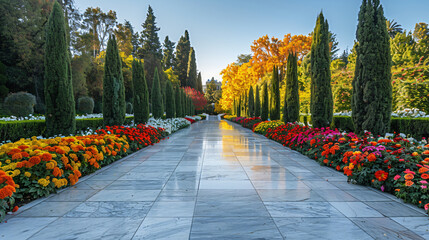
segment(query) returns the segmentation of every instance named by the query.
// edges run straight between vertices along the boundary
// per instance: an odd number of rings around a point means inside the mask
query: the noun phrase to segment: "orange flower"
[[[429,179],[429,174],[423,173],[421,176],[421,178],[427,180],[425,179]]]
[[[41,160],[46,161],[50,161],[52,159],[52,155],[48,153],[43,153],[41,157]]]
[[[21,153],[14,153],[12,156],[12,160],[21,160],[22,158],[22,157]]]
[[[62,175],[62,174],[61,170],[57,167],[54,167],[53,171],[53,175],[56,177],[58,177]]]
[[[372,141],[372,142],[369,143],[373,146],[377,145],[377,142]]]
[[[408,173],[403,177],[407,180],[412,180],[414,177],[414,175],[410,173]]]
[[[31,163],[35,165],[39,164],[41,161],[40,157],[38,156],[34,156],[30,158],[29,161]]]
[[[378,170],[380,171],[375,172],[375,174],[374,174],[378,181],[385,181],[388,177],[388,173],[382,170]]]
[[[418,156],[419,154],[416,152],[414,152],[410,155],[414,156]]]
[[[64,157],[61,157],[61,161],[63,162],[64,166],[68,164],[69,163],[69,159],[65,156],[62,156]]]
[[[409,180],[406,180],[405,183],[405,185],[409,187],[413,185],[415,183]]]
[[[370,153],[372,154],[369,154],[367,158],[369,162],[372,162],[376,160],[378,158],[374,155],[376,154]]]
[[[427,155],[429,155],[429,150],[425,150],[422,154]]]
[[[420,173],[428,172],[429,170],[428,168],[424,167],[421,168],[417,171]]]

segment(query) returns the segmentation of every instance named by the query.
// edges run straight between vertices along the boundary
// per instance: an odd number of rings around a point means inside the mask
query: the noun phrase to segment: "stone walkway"
[[[17,215],[8,219],[7,223],[0,224],[0,239],[63,239],[174,239],[317,239],[429,239],[429,220],[422,210],[402,203],[393,196],[362,186],[347,184],[345,176],[331,169],[319,166],[316,162],[237,125],[212,117],[212,121],[202,121],[176,133],[167,140],[147,148],[80,180],[77,185],[45,199],[28,204],[19,210]]]

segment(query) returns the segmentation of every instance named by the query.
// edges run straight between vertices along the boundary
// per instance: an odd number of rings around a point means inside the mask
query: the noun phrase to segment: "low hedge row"
[[[390,132],[402,133],[413,137],[417,139],[420,139],[424,137],[427,138],[429,137],[429,119],[425,118],[391,118],[391,125]],[[332,124],[331,123],[331,128],[337,128],[345,131],[349,131],[353,132],[354,128],[353,123],[351,117],[347,116],[334,116]],[[300,122],[306,124],[311,123],[311,116],[305,115],[300,115]]]
[[[44,120],[25,120],[21,121],[0,121],[0,142],[7,140],[16,141],[22,138],[29,138],[33,136],[39,136],[44,134],[46,128]],[[88,128],[95,129],[103,126],[103,118],[92,118],[90,119],[76,119],[76,131],[86,130]],[[125,121],[125,125],[130,124],[134,117],[127,117]]]

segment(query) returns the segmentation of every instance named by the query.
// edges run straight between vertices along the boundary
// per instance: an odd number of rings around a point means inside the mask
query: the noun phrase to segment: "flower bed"
[[[97,131],[98,134],[83,136],[61,137],[45,139],[38,139],[34,137],[30,139],[22,139],[13,143],[8,143],[0,146],[0,171],[5,172],[7,177],[12,178],[15,184],[16,192],[11,196],[4,194],[0,195],[0,222],[2,219],[1,212],[10,211],[14,204],[12,199],[16,199],[19,205],[40,197],[46,196],[62,188],[76,184],[81,176],[92,173],[103,166],[107,165],[127,155],[131,152],[160,141],[166,134],[163,128],[156,128],[149,126],[139,125],[135,127],[111,126]],[[0,172],[0,189],[5,188],[4,182],[12,185],[9,179],[4,177],[5,175]]]
[[[390,138],[378,138],[368,133],[361,137],[351,132],[342,132],[328,128],[318,129],[291,123],[285,124],[263,122],[255,128],[254,132],[265,133],[266,137],[272,139],[317,161],[322,165],[328,166],[344,173],[352,182],[373,187],[394,194],[406,202],[410,202],[429,211],[429,144],[424,140],[420,142],[400,136],[394,136]]]
[[[165,131],[169,133],[170,134],[175,132],[190,125],[190,122],[184,118],[161,119],[158,119],[150,118],[147,123],[148,126],[152,126],[157,128],[159,127],[165,129]]]

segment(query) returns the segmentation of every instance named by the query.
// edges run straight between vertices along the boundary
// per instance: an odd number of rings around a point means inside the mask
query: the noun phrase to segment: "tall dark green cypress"
[[[186,95],[183,89],[181,89],[181,96],[182,100],[181,98],[182,104],[182,117],[185,117],[187,115],[186,110],[187,112],[186,99]]]
[[[255,115],[255,108],[254,103],[255,105],[254,97],[253,88],[254,87],[250,86],[248,97],[248,116],[250,117],[254,117]]]
[[[262,102],[261,115],[261,119],[264,121],[268,120],[269,106],[269,101],[268,92],[267,83],[264,83],[262,90]]]
[[[75,112],[75,103],[74,99],[71,75],[71,64],[68,46],[66,27],[62,8],[56,0],[52,11],[48,19],[46,30],[45,55],[44,62],[45,68],[44,87],[46,110],[46,135],[50,136],[58,134],[66,134],[64,135],[74,134],[76,129]]]
[[[191,47],[191,49],[189,53],[189,58],[188,62],[187,75],[186,85],[192,88],[197,89],[197,81],[198,77],[197,72],[196,59],[195,52],[193,47]]]
[[[162,65],[164,70],[166,70],[173,67],[174,59],[174,53],[175,43],[170,41],[168,36],[166,36],[163,44],[164,50],[163,49],[163,54]]]
[[[105,126],[114,125],[122,125],[125,119],[126,107],[125,94],[124,79],[122,73],[122,69],[121,60],[118,49],[115,36],[111,35],[108,40],[106,52],[104,72],[103,87],[103,120]]]
[[[180,39],[176,47],[176,53],[175,66],[174,70],[177,75],[182,87],[186,87],[187,73],[189,57],[189,53],[191,49],[189,34],[187,30],[185,30],[185,34]]]
[[[176,111],[175,96],[173,87],[171,81],[168,80],[166,84],[166,92],[165,90],[166,98],[166,102],[165,106],[166,112],[166,118],[175,118],[176,116]]]
[[[237,117],[240,117],[242,113],[241,110],[241,103],[242,105],[241,101],[241,97],[238,97],[237,104]]]
[[[201,72],[198,73],[197,84],[197,88],[196,90],[202,93],[203,93],[202,80]]]
[[[183,117],[182,111],[182,107],[181,92],[179,87],[178,86],[175,90],[175,96],[176,112],[176,117]]]
[[[160,83],[158,74],[158,70],[156,67],[153,82],[152,92],[151,97],[152,109],[152,113],[154,118],[162,118],[164,114],[163,101],[160,87]]]
[[[243,96],[244,110],[244,116],[249,117],[248,114],[248,97],[247,92],[248,91],[244,92]]]
[[[329,35],[329,28],[327,20],[325,20],[323,15],[321,12],[317,19],[316,25],[313,34],[313,39],[311,47],[311,100],[310,107],[312,123],[314,128],[329,127],[332,121],[333,115],[333,99],[331,85],[330,60]]]
[[[145,77],[143,63],[140,61],[133,61],[132,65],[132,69],[133,91],[133,102],[134,116],[134,120],[136,124],[142,123],[146,123],[149,117],[149,95]]]
[[[298,75],[297,68],[298,70],[297,61],[297,57],[294,53],[290,53],[288,57],[287,64],[286,80],[285,97],[285,102],[283,114],[283,120],[286,124],[286,122],[295,122],[299,120],[299,90]]]
[[[261,113],[261,106],[260,97],[259,88],[257,84],[256,86],[255,103],[255,117],[260,117]]]
[[[383,135],[389,130],[392,107],[391,65],[390,45],[383,9],[379,0],[363,0],[359,14],[359,21],[357,31],[357,38],[358,44],[356,49],[357,55],[355,72],[355,76],[352,83],[353,89],[352,102],[352,117],[356,133],[362,133],[366,130],[371,132],[376,135]]]
[[[270,119],[273,120],[279,120],[280,118],[280,89],[279,84],[280,86],[279,77],[279,73],[278,69],[275,65],[273,68],[272,80],[271,85],[272,85],[271,90],[271,106]]]

